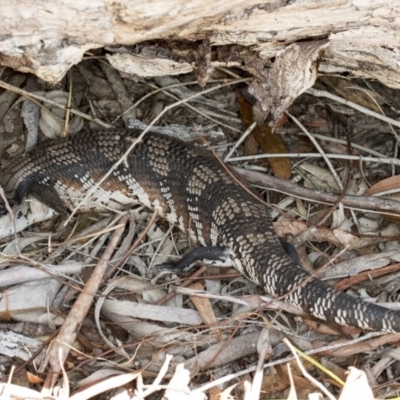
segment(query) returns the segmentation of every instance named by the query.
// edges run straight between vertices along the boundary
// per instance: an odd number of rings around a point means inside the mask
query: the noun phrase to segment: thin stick
[[[183,282],[180,286],[181,287],[187,287],[191,284],[200,276],[205,272],[207,271],[207,267],[206,266],[202,266],[194,273]],[[176,295],[176,290],[173,290],[164,296],[154,303],[156,305],[162,305],[164,304],[171,299]]]
[[[299,128],[303,131],[322,157],[327,165],[337,184],[340,189],[343,190],[343,186],[341,181],[329,159],[326,155],[322,148],[317,141],[300,122],[300,121],[291,114],[290,113],[286,111],[285,114],[291,118]]]
[[[155,89],[155,90],[145,95],[138,100],[127,110],[122,113],[112,121],[113,126],[125,113],[128,113],[131,109],[139,107],[137,106],[146,99],[150,97],[155,95],[160,92],[164,92],[174,88],[185,86],[194,85],[198,85],[198,81],[196,80],[194,81],[174,84],[159,88],[154,88],[156,87],[154,85],[148,84],[148,86]],[[212,80],[208,81],[208,84],[226,82],[226,79],[219,79],[215,80]],[[253,78],[247,78],[249,82]],[[242,79],[239,77],[235,78],[238,79]]]
[[[63,133],[63,137],[67,137],[68,136],[69,128],[70,117],[71,113],[72,95],[73,86],[72,79],[72,74],[71,69],[68,73],[69,77],[69,89],[67,105],[65,119],[64,129]]]
[[[379,332],[372,332],[365,335],[349,341],[345,343],[338,343],[313,349],[305,352],[305,354],[309,355],[313,354],[322,353],[335,350],[339,348],[350,346],[357,343],[365,341],[374,337],[380,336],[387,335],[387,333]],[[196,389],[194,389],[192,393],[205,392],[216,386],[237,378],[241,376],[245,375],[256,370],[258,366],[253,366],[235,373],[230,374],[206,384]],[[264,369],[277,365],[283,364],[293,360],[295,356],[289,356],[282,359],[270,362],[264,364]],[[391,334],[395,335],[400,338],[400,334]]]
[[[141,233],[134,243],[128,250],[124,256],[118,261],[116,265],[106,272],[105,277],[106,279],[110,279],[116,270],[121,267],[130,256],[137,248],[153,225],[156,219],[158,214],[157,211],[154,211],[153,214],[146,227]]]
[[[20,251],[18,245],[18,237],[17,233],[18,233],[17,229],[15,216],[13,210],[10,206],[8,202],[8,200],[4,191],[2,187],[0,185],[0,197],[4,203],[4,205],[9,214],[12,225],[14,232],[14,237],[16,245],[16,249],[20,255]]]
[[[34,93],[29,92],[0,80],[0,87],[18,94],[23,96],[32,101],[32,99],[36,99],[43,102],[47,103],[60,108],[64,110],[66,109],[65,105],[60,104],[45,97]],[[70,112],[83,118],[96,123],[104,128],[111,128],[112,126],[108,124],[97,118],[95,118],[89,115],[72,108],[71,107]]]
[[[316,97],[323,97],[328,98],[342,104],[357,110],[363,113],[393,125],[400,128],[400,121],[398,121],[380,114],[371,110],[361,106],[353,102],[344,99],[340,97],[325,91],[313,89],[311,88],[305,92],[312,95]]]
[[[255,171],[247,170],[233,166],[233,170],[240,176],[243,176],[246,180],[258,186],[265,187],[271,190],[300,198],[305,200],[327,204],[334,204],[338,197],[338,195],[310,190],[299,186],[287,180],[281,179]],[[383,198],[378,202],[375,196],[365,196],[345,195],[340,201],[345,207],[354,209],[365,210],[382,213],[386,215],[394,215],[398,216],[400,213],[400,203],[396,200]]]
[[[309,374],[308,373],[301,362],[295,349],[289,341],[285,338],[284,337],[283,341],[289,348],[294,356],[296,361],[299,368],[303,374],[310,382],[321,390],[327,396],[332,400],[335,400],[335,397],[324,387],[322,383],[319,382]]]
[[[50,363],[52,373],[49,373],[44,386],[51,389],[54,385],[57,377],[61,370],[61,366],[65,361],[79,332],[81,325],[89,310],[95,297],[107,269],[108,263],[121,237],[128,219],[128,216],[121,217],[122,226],[115,230],[112,237],[99,262],[93,271],[84,289],[80,294],[74,304],[64,322],[43,363],[40,368],[40,371],[43,372],[47,365]]]
[[[272,158],[280,158],[284,157],[291,158],[320,158],[323,156],[318,153],[283,153],[275,154],[269,153],[271,154],[263,154],[247,156],[234,157],[229,159],[229,162],[246,161],[253,161],[261,159]],[[333,159],[354,160],[358,161],[379,163],[390,164],[400,166],[400,160],[394,158],[388,157],[381,157],[383,158],[364,156],[359,155],[337,154],[324,154],[329,159]]]
[[[235,144],[228,153],[224,159],[224,161],[225,163],[229,161],[231,161],[230,158],[231,156],[237,148],[248,136],[253,130],[256,126],[256,122],[253,122],[247,129],[243,135],[237,140]]]

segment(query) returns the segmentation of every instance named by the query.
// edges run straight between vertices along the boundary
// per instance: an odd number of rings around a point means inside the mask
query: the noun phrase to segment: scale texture
[[[92,194],[81,210],[121,210],[137,203],[143,204],[187,233],[191,240],[201,246],[225,248],[239,272],[274,296],[286,296],[284,300],[318,318],[344,325],[352,325],[365,329],[400,332],[400,313],[372,304],[367,303],[340,292],[316,279],[303,283],[310,276],[287,255],[274,231],[267,206],[239,184],[217,158],[207,151],[173,138],[151,133],[146,135],[134,148],[128,156]],[[94,131],[42,145],[20,158],[12,159],[1,167],[0,183],[9,198],[20,204],[27,196],[32,196],[62,214],[67,215],[123,155],[135,139],[137,132],[122,130]]]

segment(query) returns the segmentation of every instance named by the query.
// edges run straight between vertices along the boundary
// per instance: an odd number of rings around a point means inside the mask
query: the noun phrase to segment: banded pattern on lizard
[[[82,209],[124,209],[135,203],[140,203],[153,210],[188,234],[192,241],[208,249],[207,254],[217,259],[229,256],[238,271],[274,296],[287,295],[285,300],[315,317],[345,325],[353,325],[365,329],[400,332],[400,313],[351,297],[314,278],[302,286],[309,275],[287,255],[274,231],[267,206],[243,188],[211,153],[205,150],[173,138],[151,133],[146,135],[135,147],[124,162],[120,164],[89,198]],[[107,131],[95,131],[43,144],[28,153],[22,158],[13,159],[1,166],[0,183],[8,197],[20,203],[28,196],[32,196],[61,214],[68,215],[68,210],[77,205],[89,190],[93,188],[129,147],[137,134],[127,130],[111,130]]]

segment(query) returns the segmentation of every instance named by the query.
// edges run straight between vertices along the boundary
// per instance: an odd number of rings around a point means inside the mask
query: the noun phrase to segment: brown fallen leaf
[[[217,321],[213,308],[209,299],[204,297],[190,296],[190,298],[196,309],[199,313],[203,321],[209,326],[215,326],[217,323]],[[204,291],[204,286],[200,282],[196,282],[189,286],[189,288],[197,290]]]
[[[382,180],[375,184],[365,192],[365,195],[371,195],[382,194],[390,191],[394,191],[394,193],[385,195],[391,198],[399,199],[400,195],[397,191],[400,187],[400,175],[396,175]],[[400,222],[400,217],[393,215],[382,215],[385,220]]]
[[[257,127],[254,131],[254,135],[257,142],[261,148],[265,153],[279,154],[280,153],[287,153],[288,151],[286,145],[283,141],[279,135],[272,131],[271,126],[270,128],[265,122],[261,127]],[[268,161],[275,176],[282,179],[289,179],[291,175],[291,164],[290,160],[286,156],[281,158],[269,158]]]
[[[290,383],[287,366],[285,365],[277,365],[275,368],[275,373],[271,375],[268,375],[263,378],[262,387],[262,391],[264,395],[272,395],[285,389],[289,387]],[[310,392],[315,390],[315,387],[311,384],[309,380],[303,377],[301,372],[299,369],[294,359],[290,363],[292,376],[295,388],[300,398],[306,397]],[[305,366],[308,370],[312,367],[311,363],[305,362]]]
[[[28,371],[26,373],[29,383],[34,384],[39,384],[44,382],[44,379],[40,377],[37,375],[33,374]]]
[[[267,123],[264,123],[260,126],[256,126],[245,142],[245,147],[246,155],[252,155],[258,152],[254,145],[254,139],[263,152],[272,154],[287,153],[288,150],[284,142],[279,135],[276,134]],[[276,177],[284,179],[289,179],[291,175],[291,162],[286,156],[281,158],[267,158],[268,162],[271,167],[273,173]],[[237,96],[243,122],[246,127],[249,127],[253,122],[253,113],[251,105],[244,99],[242,95],[238,92]]]
[[[398,189],[400,188],[400,175],[396,175],[382,180],[375,184],[371,187],[365,192],[365,195],[374,195],[389,191],[389,190]]]

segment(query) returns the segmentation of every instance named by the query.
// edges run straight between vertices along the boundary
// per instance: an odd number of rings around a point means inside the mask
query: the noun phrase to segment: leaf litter
[[[399,334],[361,333],[359,329],[318,321],[271,299],[232,269],[210,267],[199,275],[172,274],[156,268],[164,259],[180,257],[191,245],[185,236],[140,206],[130,211],[77,215],[68,224],[49,210],[39,210],[17,227],[11,217],[0,222],[0,281],[10,283],[1,289],[0,302],[2,321],[0,357],[1,394],[10,398],[92,398],[105,393],[111,399],[123,393],[126,398],[142,399],[158,393],[169,399],[238,398],[341,398],[396,398],[400,359],[396,351]],[[289,47],[270,70],[244,48],[230,49],[230,67],[203,68],[196,69],[192,59],[172,61],[183,64],[185,74],[162,78],[155,67],[152,80],[134,75],[125,56],[123,68],[118,68],[118,57],[113,57],[114,69],[102,67],[97,60],[89,59],[72,68],[69,75],[53,88],[35,78],[6,70],[0,86],[15,97],[7,106],[13,108],[16,127],[25,124],[26,131],[36,132],[40,119],[30,117],[23,105],[27,98],[40,105],[41,115],[51,127],[38,136],[40,142],[44,136],[63,136],[70,128],[66,112],[53,112],[71,103],[75,124],[70,130],[114,126],[141,126],[151,123],[154,113],[170,107],[152,129],[177,135],[201,145],[200,136],[248,180],[271,206],[278,236],[295,244],[302,263],[310,272],[322,268],[319,277],[352,294],[399,309],[397,277],[399,261],[399,209],[397,201],[399,167],[394,150],[398,140],[394,133],[396,114],[393,106],[394,90],[373,82],[327,75],[317,76],[317,60],[326,43],[318,41],[307,46],[302,59],[300,46]],[[2,119],[0,133],[2,159],[26,147],[22,130],[14,132],[12,140],[7,132],[8,120]],[[51,275],[27,278],[17,270],[23,267]],[[52,92],[62,99],[62,105],[54,106]],[[52,373],[62,366],[61,379]],[[207,94],[195,83],[206,84]],[[265,124],[253,127],[253,118]],[[256,79],[239,79],[249,73]],[[196,103],[184,100],[197,95]],[[24,207],[41,208],[33,202]],[[240,137],[250,125],[246,139]],[[334,261],[329,268],[323,266],[330,260]],[[68,100],[70,86],[73,101]],[[293,345],[301,350],[298,357]],[[212,57],[222,57],[222,50]],[[16,379],[22,371],[23,381]]]

